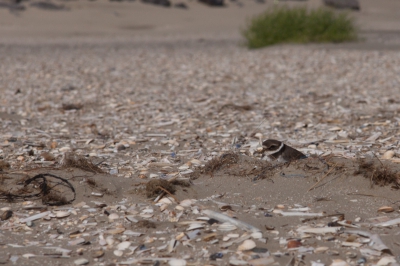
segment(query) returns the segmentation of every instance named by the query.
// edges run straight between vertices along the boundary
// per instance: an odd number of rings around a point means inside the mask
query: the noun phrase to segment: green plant
[[[341,42],[355,40],[357,39],[356,29],[352,19],[347,13],[335,12],[329,9],[320,9],[308,10],[305,8],[274,8],[251,19],[246,29],[242,32],[247,42],[248,48],[258,48],[279,43],[297,43],[320,42]]]

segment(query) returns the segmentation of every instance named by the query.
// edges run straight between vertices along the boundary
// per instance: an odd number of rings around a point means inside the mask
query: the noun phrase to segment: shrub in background
[[[251,19],[247,27],[243,32],[244,38],[245,36],[248,48],[258,48],[279,43],[297,43],[320,42],[341,42],[355,40],[357,39],[356,29],[352,19],[347,13],[337,12],[325,8],[310,10],[303,8],[274,8]]]

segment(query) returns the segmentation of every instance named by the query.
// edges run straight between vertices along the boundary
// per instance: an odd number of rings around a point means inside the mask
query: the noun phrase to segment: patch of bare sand
[[[339,158],[310,158],[287,164],[275,165],[242,155],[227,153],[208,163],[197,179],[192,180],[191,186],[175,186],[176,190],[175,197],[180,201],[187,199],[198,200],[193,206],[199,206],[198,210],[208,209],[225,213],[260,229],[267,242],[257,244],[257,248],[267,248],[271,253],[284,252],[274,259],[280,264],[286,264],[291,260],[293,251],[288,251],[281,239],[300,239],[295,232],[301,225],[328,226],[334,217],[340,217],[362,230],[381,235],[381,239],[392,252],[398,250],[398,242],[397,227],[389,228],[369,227],[373,222],[369,219],[378,216],[387,216],[394,219],[400,207],[398,183],[382,186],[372,184],[370,178],[354,174],[365,168],[365,162],[355,161]],[[114,221],[110,221],[108,217],[112,213],[118,213],[120,217],[117,220],[124,230],[132,230],[140,232],[138,236],[129,240],[149,248],[157,246],[157,242],[148,242],[149,238],[154,237],[156,232],[161,238],[173,229],[173,235],[178,236],[180,231],[179,220],[170,219],[164,220],[154,216],[138,215],[143,208],[136,209],[136,222],[129,222],[132,211],[130,206],[146,206],[144,210],[157,209],[152,194],[150,199],[144,194],[144,188],[149,181],[136,182],[103,174],[95,174],[72,168],[68,170],[52,170],[48,173],[67,179],[76,190],[76,200],[67,209],[72,210],[72,218],[65,224],[48,220],[35,220],[26,234],[20,234],[3,227],[1,233],[8,241],[1,243],[6,246],[21,242],[23,238],[27,238],[26,243],[33,243],[28,237],[44,230],[45,234],[35,238],[40,243],[52,243],[51,236],[58,236],[57,246],[75,250],[71,255],[71,259],[76,259],[79,253],[90,255],[100,247],[96,244],[97,232],[115,227]],[[346,234],[341,233],[319,237],[304,238],[300,244],[304,247],[327,247],[329,252],[338,253],[334,256],[319,253],[305,254],[304,261],[307,265],[317,260],[328,265],[333,258],[347,260],[350,252],[355,253],[356,258],[362,257],[358,250],[340,246],[346,239]],[[196,249],[201,249],[206,245],[209,253],[224,252],[222,239],[226,234],[217,233],[214,239],[221,239],[213,245],[204,240],[190,243]],[[323,213],[324,217],[302,217],[282,216],[278,211],[289,211],[300,206],[307,208],[314,213]],[[57,265],[59,255],[54,254],[41,257],[32,257],[28,261]],[[2,173],[11,178],[3,179],[2,189],[11,191],[22,172],[10,175]],[[36,246],[28,245],[19,247],[20,254],[43,254],[43,248],[40,244]],[[27,211],[26,204],[12,203],[14,217],[23,215]],[[383,161],[383,167],[398,175],[399,165]],[[106,249],[101,261],[106,262],[112,261],[114,257],[112,250]],[[377,213],[381,206],[392,206],[396,212],[384,214]],[[258,178],[263,167],[271,170],[265,178]],[[190,252],[187,246],[179,246],[174,253]],[[215,231],[203,230],[198,233],[200,239]],[[35,175],[45,170],[25,172],[22,177]],[[60,208],[41,205],[41,211],[55,210]],[[11,247],[2,250],[2,258],[7,257]],[[83,238],[84,246],[74,244],[77,238]],[[189,208],[183,217],[189,216],[181,221],[193,216]],[[380,162],[375,162],[375,172],[381,169]],[[92,209],[86,217],[84,204]],[[127,241],[126,237],[117,237],[114,241]],[[228,263],[228,255],[219,262]],[[170,216],[173,209],[166,207]],[[204,171],[213,164],[212,170]],[[230,247],[235,250],[238,243]],[[143,191],[138,194],[135,188]],[[40,205],[30,211],[38,210]],[[75,231],[80,228],[86,231]],[[100,198],[97,193],[104,195]],[[368,164],[369,169],[374,166]],[[160,256],[167,255],[161,252]]]

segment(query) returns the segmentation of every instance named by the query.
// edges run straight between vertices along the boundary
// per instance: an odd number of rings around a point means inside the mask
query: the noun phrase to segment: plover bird
[[[263,142],[262,143],[262,147],[257,151],[263,155],[263,160],[267,160],[271,161],[276,160],[279,162],[288,162],[292,161],[306,158],[306,155],[299,151],[287,145],[280,141],[272,139],[268,139]]]

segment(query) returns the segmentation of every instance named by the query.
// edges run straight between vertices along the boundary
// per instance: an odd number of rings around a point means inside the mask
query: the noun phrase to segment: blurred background
[[[342,5],[354,20],[362,40],[378,44],[397,46],[400,42],[400,0],[369,0],[349,1],[317,0],[295,1],[261,0],[124,0],[117,1],[103,0],[53,0],[49,1],[37,0],[0,0],[0,43],[52,42],[82,42],[86,41],[109,42],[128,40],[155,40],[159,39],[186,40],[191,38],[200,39],[225,39],[235,41],[243,39],[241,33],[252,17],[274,7],[281,6],[315,8],[329,4],[332,9],[338,9]],[[336,1],[339,6],[334,7]]]

